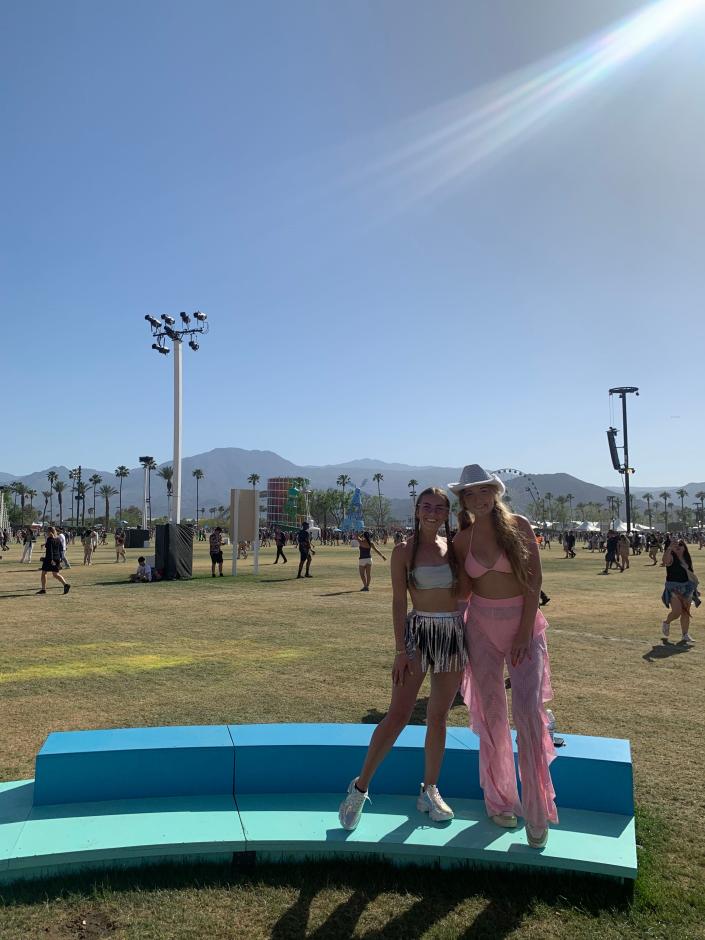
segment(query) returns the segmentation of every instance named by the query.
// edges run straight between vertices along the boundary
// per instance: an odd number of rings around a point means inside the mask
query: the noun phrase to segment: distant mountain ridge
[[[275,476],[307,477],[315,489],[335,487],[337,478],[343,473],[351,477],[352,483],[370,494],[377,494],[377,485],[371,479],[376,472],[383,473],[382,495],[394,500],[404,500],[410,511],[408,481],[417,480],[416,492],[430,485],[444,486],[459,479],[462,467],[417,466],[365,458],[321,466],[300,466],[271,451],[224,447],[184,458],[182,462],[182,514],[187,517],[195,516],[195,480],[192,475],[193,469],[200,468],[205,475],[199,484],[199,502],[207,511],[213,506],[228,505],[230,488],[248,486],[247,477],[254,472],[260,475],[259,489],[265,489],[267,478]],[[598,502],[604,505],[610,495],[621,490],[596,485],[565,473],[529,474],[541,497],[550,492],[553,497],[572,495],[573,516],[578,503]],[[41,506],[41,491],[48,489],[47,474],[52,469],[68,484],[68,467],[54,466],[26,475],[14,475],[0,471],[0,485],[19,480],[39,493],[33,504]],[[142,506],[143,470],[138,466],[130,468],[130,474],[123,482],[122,506]],[[532,503],[525,478],[517,477],[506,482],[512,506],[518,512],[526,512]],[[167,512],[166,483],[152,473],[152,515],[161,515]],[[89,467],[82,467],[83,481],[96,473],[107,483],[119,490],[119,481],[113,472]],[[695,493],[705,489],[705,483],[686,484],[689,505],[695,501]],[[682,487],[668,487],[673,500],[677,505],[676,490]],[[87,497],[87,505],[92,505],[92,486]],[[117,510],[117,496],[110,504]],[[169,465],[172,461],[163,461],[159,466]]]

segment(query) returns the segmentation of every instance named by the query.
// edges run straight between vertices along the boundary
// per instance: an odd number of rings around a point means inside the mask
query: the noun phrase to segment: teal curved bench
[[[416,796],[423,773],[424,727],[407,727],[374,778],[371,797],[357,830],[348,833],[340,828],[336,811],[348,784],[360,767],[374,726],[337,724],[260,724],[101,730],[51,733],[37,756],[34,780],[0,784],[0,882],[89,868],[144,863],[151,860],[230,860],[244,852],[264,860],[296,860],[315,857],[377,857],[401,864],[462,865],[555,869],[632,880],[636,875],[632,766],[629,741],[568,735],[552,766],[560,819],[543,851],[530,849],[522,825],[515,830],[500,830],[487,819],[478,780],[478,738],[466,728],[449,728],[440,788],[455,810],[455,820],[437,825],[416,810]]]

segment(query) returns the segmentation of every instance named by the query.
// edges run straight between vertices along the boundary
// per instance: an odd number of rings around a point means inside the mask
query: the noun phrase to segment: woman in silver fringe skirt
[[[439,793],[437,784],[445,749],[447,716],[460,684],[467,660],[463,620],[456,597],[457,573],[448,524],[450,505],[447,494],[442,489],[428,488],[419,494],[415,508],[415,527],[413,536],[406,542],[396,546],[391,557],[395,657],[392,669],[392,696],[389,711],[374,731],[361,772],[351,781],[339,811],[340,826],[348,830],[355,829],[360,821],[372,776],[410,719],[419,691],[427,672],[431,672],[431,690],[427,710],[424,777],[417,800],[417,809],[438,822],[453,819],[453,812]],[[414,608],[408,612],[408,595]],[[438,535],[443,525],[446,537]]]

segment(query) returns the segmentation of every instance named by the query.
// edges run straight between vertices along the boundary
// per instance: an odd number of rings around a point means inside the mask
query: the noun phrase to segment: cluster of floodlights
[[[186,335],[192,336],[187,345],[194,351],[199,350],[199,345],[193,337],[198,333],[208,332],[207,315],[200,310],[194,312],[192,316],[196,320],[198,325],[191,327],[191,316],[182,311],[179,315],[182,322],[180,327],[176,328],[176,319],[166,314],[162,314],[160,320],[148,314],[144,316],[149,324],[156,342],[152,344],[152,348],[161,354],[166,355],[170,352],[170,348],[165,344],[165,336],[175,342],[181,342]]]

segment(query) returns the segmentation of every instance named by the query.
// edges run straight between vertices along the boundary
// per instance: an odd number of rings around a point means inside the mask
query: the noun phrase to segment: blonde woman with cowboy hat
[[[452,542],[459,569],[459,596],[468,598],[465,628],[469,659],[461,691],[469,709],[471,726],[480,738],[480,780],[489,817],[500,827],[515,828],[521,815],[525,820],[528,845],[540,849],[547,843],[549,823],[556,823],[558,819],[549,766],[555,755],[544,704],[552,699],[549,662],[545,636],[547,622],[538,608],[542,577],[537,541],[528,520],[507,510],[501,499],[506,489],[500,479],[476,464],[465,466],[459,482],[448,485],[472,520],[470,527],[459,531]],[[505,663],[511,680],[513,717],[517,732],[522,796],[519,800],[504,681]]]

